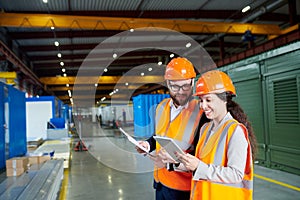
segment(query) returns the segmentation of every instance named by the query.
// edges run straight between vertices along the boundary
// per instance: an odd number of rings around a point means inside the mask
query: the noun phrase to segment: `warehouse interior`
[[[0,131],[0,199],[59,199],[154,199],[155,193],[152,187],[153,179],[153,164],[149,158],[136,153],[134,146],[117,127],[121,127],[136,140],[145,140],[154,133],[154,123],[152,119],[155,105],[169,96],[163,75],[167,63],[174,57],[186,57],[193,63],[198,77],[203,73],[212,69],[218,69],[227,73],[235,83],[238,95],[235,100],[243,106],[253,126],[258,142],[259,151],[255,165],[254,199],[297,199],[300,193],[300,132],[300,2],[296,0],[243,0],[239,1],[221,0],[135,0],[105,0],[101,1],[93,0],[16,0],[10,1],[0,0],[0,122],[1,126]],[[17,162],[30,167],[19,171],[9,171],[16,165],[9,162],[16,157],[21,158]]]

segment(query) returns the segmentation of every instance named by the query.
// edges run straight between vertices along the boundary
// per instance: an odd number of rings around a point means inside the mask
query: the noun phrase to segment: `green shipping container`
[[[259,164],[266,166],[283,170],[300,175],[300,41],[255,56],[220,68],[219,69],[226,72],[232,79],[236,87],[237,92],[237,96],[234,100],[239,103],[247,114],[250,122],[251,122],[257,139],[259,152],[256,158]]]

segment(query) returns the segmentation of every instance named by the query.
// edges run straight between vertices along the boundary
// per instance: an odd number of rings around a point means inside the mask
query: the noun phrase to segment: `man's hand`
[[[144,147],[144,148],[149,150],[150,148],[150,146],[148,142],[146,141],[138,141],[139,144]],[[141,149],[140,148],[136,146],[137,147],[135,147],[138,153],[147,153]]]
[[[157,155],[156,153],[156,156],[153,156],[149,157],[154,163],[155,166],[159,168],[165,168],[166,167],[166,163],[164,163],[162,159],[159,155],[159,151]]]
[[[176,163],[176,161],[169,155],[165,149],[161,148],[161,149],[158,153],[158,155],[161,159],[163,163]]]

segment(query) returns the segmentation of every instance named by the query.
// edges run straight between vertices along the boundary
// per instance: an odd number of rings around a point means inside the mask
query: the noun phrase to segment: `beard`
[[[189,101],[192,96],[191,92],[190,94],[174,94],[170,93],[170,96],[173,101],[175,105],[179,106],[183,106]]]

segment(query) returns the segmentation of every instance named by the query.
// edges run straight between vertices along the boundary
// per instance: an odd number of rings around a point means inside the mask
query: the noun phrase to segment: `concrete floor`
[[[151,170],[153,166],[147,157],[142,156],[135,153],[134,146],[127,139],[122,136],[118,130],[106,129],[100,129],[99,124],[82,123],[79,132],[89,150],[90,151],[72,152],[72,158],[66,185],[66,200],[73,200],[86,199],[121,200],[144,199],[148,200],[155,199],[154,191],[152,188],[153,179]],[[300,199],[300,177],[292,174],[266,168],[259,166],[255,166],[254,191],[254,199],[259,200],[291,200]],[[130,127],[127,131],[131,132]],[[76,144],[76,140],[73,142]]]
[[[59,196],[59,200],[80,200],[84,199],[93,200],[128,200],[143,199],[150,200],[155,199],[155,193],[152,187],[153,181],[152,173],[153,165],[149,158],[136,153],[134,147],[117,129],[102,129],[97,123],[83,122],[77,129],[89,151],[75,151],[71,147],[70,167],[66,170]],[[295,175],[288,173],[255,165],[254,190],[254,200],[291,200],[300,199],[300,176]],[[5,184],[1,184],[6,178],[5,171],[0,174],[0,195],[5,189]],[[130,133],[134,132],[130,126],[123,128]],[[80,139],[74,137],[72,142],[75,146]],[[3,186],[4,190],[1,190]]]

